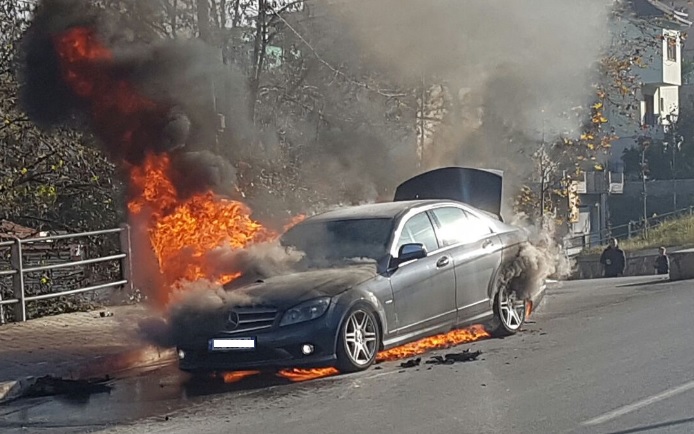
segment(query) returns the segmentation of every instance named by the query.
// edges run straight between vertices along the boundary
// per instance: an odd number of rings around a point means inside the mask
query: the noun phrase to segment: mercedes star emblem
[[[234,311],[231,311],[228,316],[228,327],[231,331],[235,329],[239,326],[240,320],[238,313]]]

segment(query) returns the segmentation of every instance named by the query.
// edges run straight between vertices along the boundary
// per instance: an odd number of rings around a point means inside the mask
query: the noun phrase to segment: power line
[[[350,77],[342,71],[332,65],[322,57],[308,41],[279,13],[275,11],[272,7],[267,6],[271,13],[273,14],[287,26],[313,54],[321,63],[332,71],[337,75],[343,78],[350,83],[357,85],[387,98],[400,97],[406,96],[406,94],[400,93],[388,93],[380,89],[375,89],[368,84],[354,79]]]

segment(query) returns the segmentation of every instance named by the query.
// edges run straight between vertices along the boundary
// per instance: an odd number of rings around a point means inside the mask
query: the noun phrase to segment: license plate
[[[209,350],[212,351],[239,350],[254,350],[256,345],[255,338],[229,338],[227,339],[210,339],[209,344]]]

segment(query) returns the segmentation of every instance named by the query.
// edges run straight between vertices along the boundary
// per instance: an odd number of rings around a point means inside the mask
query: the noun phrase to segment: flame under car
[[[524,292],[522,297],[504,279],[504,270],[511,265],[528,239],[525,230],[505,223],[489,209],[482,210],[460,201],[439,199],[417,199],[350,207],[324,213],[307,219],[288,230],[281,238],[282,244],[305,252],[302,271],[228,289],[246,294],[251,302],[222,311],[221,329],[179,345],[179,367],[185,371],[272,369],[288,367],[335,367],[343,373],[366,369],[375,362],[378,353],[425,337],[473,324],[486,323],[493,335],[514,334],[520,329],[531,306],[537,306],[544,293],[544,288]]]

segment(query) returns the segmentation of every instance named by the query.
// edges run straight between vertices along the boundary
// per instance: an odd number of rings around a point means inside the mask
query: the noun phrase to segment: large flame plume
[[[249,245],[274,239],[279,235],[251,218],[251,211],[244,203],[219,196],[209,189],[187,195],[181,194],[173,181],[177,173],[171,162],[177,148],[183,145],[169,136],[162,136],[162,131],[166,131],[170,116],[175,107],[160,103],[142,95],[113,69],[113,53],[102,43],[94,30],[86,27],[73,27],[54,36],[55,49],[58,56],[62,78],[72,91],[87,105],[93,127],[99,136],[109,144],[108,148],[126,170],[129,187],[128,211],[134,227],[147,237],[158,268],[150,273],[148,293],[157,305],[164,306],[171,300],[171,294],[183,283],[204,279],[221,286],[241,276],[241,270],[219,270],[207,257],[208,253],[218,248],[242,249]],[[144,248],[135,253],[144,256],[149,253]]]

